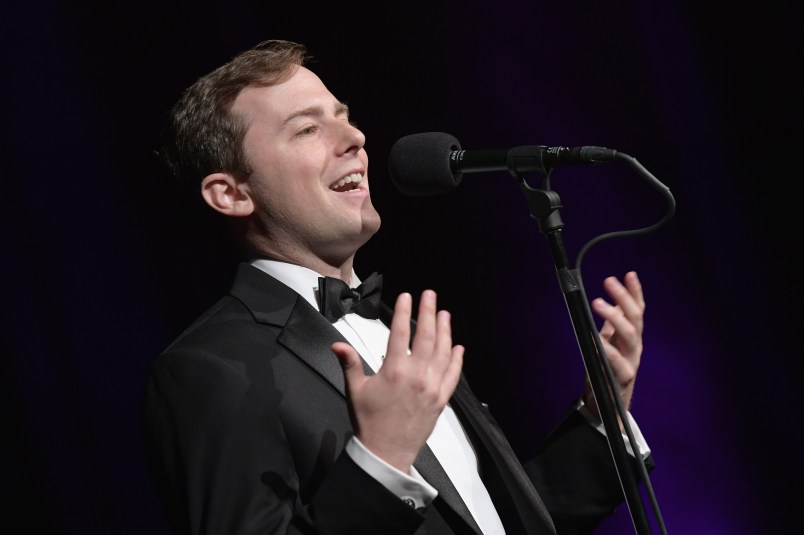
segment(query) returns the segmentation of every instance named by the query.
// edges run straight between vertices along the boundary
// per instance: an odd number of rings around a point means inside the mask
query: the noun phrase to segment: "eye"
[[[299,136],[307,136],[315,133],[318,129],[317,125],[309,125],[297,131],[296,135]]]

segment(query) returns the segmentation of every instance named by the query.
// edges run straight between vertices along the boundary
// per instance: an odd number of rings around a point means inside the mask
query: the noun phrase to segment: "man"
[[[393,312],[372,313],[371,298],[341,287],[345,306],[327,293],[342,282],[378,296],[377,278],[359,281],[353,268],[354,253],[380,228],[380,218],[370,199],[365,135],[349,122],[348,110],[305,65],[307,55],[301,44],[270,40],[241,55],[191,85],[174,108],[165,157],[177,175],[200,181],[200,194],[210,207],[227,217],[244,258],[230,292],[189,327],[156,361],[145,390],[146,446],[156,480],[177,533],[449,534],[453,533],[528,534],[590,532],[623,498],[605,438],[577,409],[568,415],[539,454],[523,469],[488,410],[474,397],[462,373],[463,347],[452,344],[449,312],[438,310],[436,293],[428,289],[421,295],[414,327],[412,295],[398,296]],[[600,334],[618,381],[624,407],[628,407],[640,358],[644,300],[636,273],[627,274],[624,285],[611,276],[604,284],[615,304],[595,299],[593,309],[605,322]]]

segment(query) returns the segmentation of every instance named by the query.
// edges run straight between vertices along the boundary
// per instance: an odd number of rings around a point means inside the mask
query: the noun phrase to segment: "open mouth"
[[[360,173],[352,173],[342,178],[330,186],[330,189],[337,192],[345,192],[358,189],[360,184],[363,180],[363,175]]]

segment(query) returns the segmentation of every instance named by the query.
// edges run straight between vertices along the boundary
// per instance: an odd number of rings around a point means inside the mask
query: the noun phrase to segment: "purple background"
[[[3,497],[7,522],[20,521],[23,533],[166,533],[166,525],[144,467],[140,430],[141,390],[149,365],[163,347],[228,287],[231,257],[217,233],[184,202],[153,155],[164,116],[183,88],[236,53],[270,37],[304,41],[318,60],[314,67],[337,96],[350,104],[355,120],[368,136],[373,198],[385,221],[379,233],[357,257],[357,274],[385,273],[385,296],[432,287],[454,315],[455,337],[467,347],[466,373],[480,397],[489,402],[518,452],[525,457],[580,391],[582,363],[547,245],[512,178],[507,173],[469,174],[453,193],[427,198],[402,197],[389,182],[386,167],[391,143],[410,132],[445,131],[457,136],[464,148],[501,148],[526,144],[607,146],[633,156],[670,189],[677,201],[676,217],[655,233],[601,243],[587,254],[583,274],[589,298],[599,295],[602,277],[638,270],[648,302],[644,357],[632,410],[652,447],[658,468],[650,476],[669,534],[785,533],[796,528],[801,499],[801,299],[800,185],[802,22],[797,2],[777,0],[740,8],[729,2],[656,1],[588,2],[406,2],[384,7],[334,3],[277,10],[264,1],[97,3],[11,0],[2,17],[3,224],[2,413]],[[570,255],[599,233],[651,224],[663,216],[664,202],[630,167],[614,164],[556,169],[551,184],[563,201],[564,236]],[[633,532],[626,506],[598,530],[607,535]]]

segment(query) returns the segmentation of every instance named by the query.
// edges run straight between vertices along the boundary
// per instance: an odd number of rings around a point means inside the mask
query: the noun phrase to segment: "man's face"
[[[381,219],[371,203],[368,187],[368,160],[363,133],[350,124],[347,107],[335,98],[316,75],[304,67],[299,67],[287,81],[270,87],[247,87],[239,94],[231,110],[245,119],[247,130],[243,141],[245,156],[253,172],[245,184],[254,202],[261,236],[273,254],[301,263],[311,256],[336,265],[351,257],[379,228]]]

